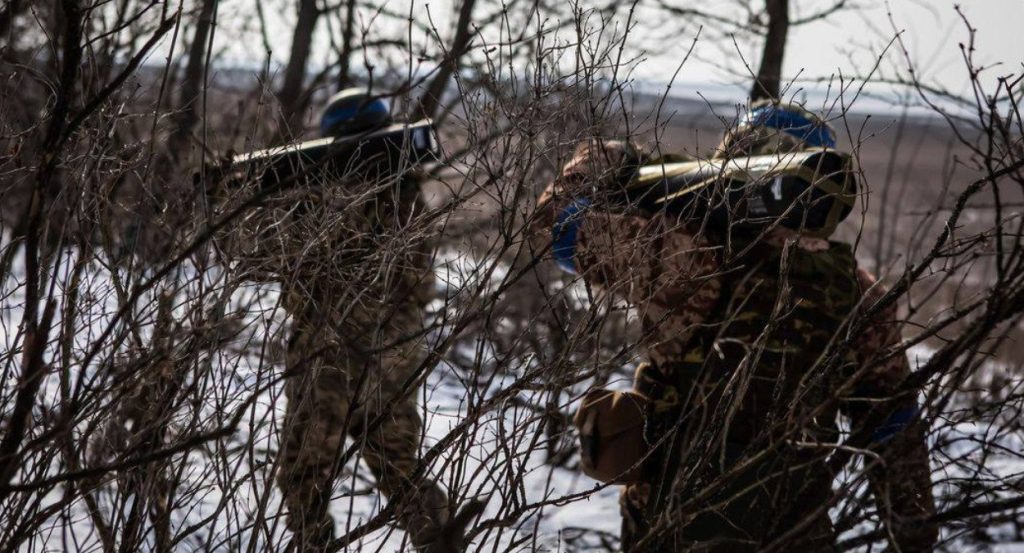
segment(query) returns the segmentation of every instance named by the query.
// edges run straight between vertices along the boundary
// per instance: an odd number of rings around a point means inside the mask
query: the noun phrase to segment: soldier
[[[917,416],[917,390],[904,386],[911,369],[904,353],[893,354],[901,339],[894,305],[874,313],[857,335],[847,335],[859,315],[876,303],[885,291],[857,264],[849,244],[823,239],[834,230],[775,227],[760,234],[710,228],[704,222],[607,203],[604,193],[622,186],[645,160],[636,147],[624,142],[596,140],[583,144],[540,199],[534,235],[562,266],[596,287],[631,302],[642,319],[647,359],[636,371],[633,393],[589,392],[577,417],[585,469],[604,480],[625,484],[621,497],[624,551],[827,551],[835,549],[835,534],[827,511],[832,503],[831,483],[841,466],[836,411],[850,418],[852,432],[847,444],[866,451],[866,474],[889,539],[901,551],[930,551],[936,539],[925,428]],[[729,157],[835,147],[834,133],[821,119],[796,106],[768,102],[756,106],[726,136],[715,155]]]
[[[291,335],[286,354],[286,408],[277,478],[287,509],[287,525],[299,550],[324,550],[334,536],[334,522],[328,512],[334,481],[344,460],[346,435],[356,442],[382,493],[390,498],[402,493],[395,516],[415,547],[423,551],[456,551],[462,538],[462,527],[476,511],[452,517],[448,495],[425,475],[412,479],[420,461],[419,450],[423,427],[414,395],[422,379],[427,351],[423,311],[433,287],[427,227],[423,224],[420,179],[413,168],[398,165],[386,156],[365,160],[357,154],[348,162],[297,173],[293,182],[241,226],[232,252],[254,279],[275,279],[282,284],[283,304],[291,317]],[[363,134],[391,123],[387,103],[361,90],[348,89],[332,97],[323,114],[320,127],[325,138]]]

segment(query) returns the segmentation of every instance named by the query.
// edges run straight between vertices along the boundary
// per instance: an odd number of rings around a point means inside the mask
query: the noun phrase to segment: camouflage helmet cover
[[[834,130],[820,117],[796,104],[771,101],[762,101],[754,104],[740,118],[736,127],[727,131],[717,153],[717,157],[725,157],[763,155],[793,152],[809,148],[835,148],[837,140]]]

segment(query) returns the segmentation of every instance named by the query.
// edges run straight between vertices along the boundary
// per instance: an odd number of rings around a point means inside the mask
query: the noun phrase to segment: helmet
[[[728,131],[719,149],[719,154],[727,157],[738,156],[763,155],[796,151],[808,148],[835,148],[837,140],[834,130],[821,118],[796,104],[782,103],[768,101],[754,104],[740,119],[737,127]]]
[[[392,121],[387,103],[378,97],[372,96],[366,89],[358,88],[348,88],[337,93],[330,98],[322,113],[320,125],[322,136],[341,136],[355,134],[372,130],[387,125]]]
[[[744,116],[740,121],[740,126],[755,126],[778,130],[796,138],[809,147],[823,147],[834,148],[836,144],[836,136],[834,131],[826,122],[816,115],[794,104],[782,104],[768,103],[753,107]]]

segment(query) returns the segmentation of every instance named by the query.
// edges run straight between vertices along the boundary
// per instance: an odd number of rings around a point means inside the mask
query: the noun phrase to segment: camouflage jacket
[[[869,273],[858,267],[848,246],[819,239],[800,237],[785,229],[777,230],[752,246],[746,259],[723,256],[723,243],[661,213],[654,214],[605,209],[597,202],[580,201],[580,197],[602,187],[599,181],[620,172],[616,164],[631,156],[605,150],[595,157],[593,144],[581,148],[541,199],[533,227],[534,245],[553,252],[559,263],[599,289],[628,301],[639,313],[647,339],[644,346],[653,366],[662,368],[656,377],[678,383],[679,374],[666,374],[686,370],[694,356],[720,356],[735,367],[739,359],[781,373],[787,355],[800,361],[802,371],[835,339],[849,345],[839,348],[841,358],[821,365],[830,368],[822,375],[815,401],[792,397],[797,404],[817,405],[837,396],[831,407],[802,425],[802,430],[821,425],[823,432],[810,432],[812,441],[834,443],[839,438],[833,422],[837,409],[850,419],[853,436],[867,436],[862,446],[877,454],[879,462],[871,463],[868,476],[880,510],[904,551],[927,549],[935,539],[934,525],[919,522],[934,513],[925,429],[918,421],[907,425],[918,407],[916,394],[899,391],[911,370],[905,353],[898,349],[902,340],[895,305],[890,304],[862,324],[850,324],[884,295],[884,290]],[[752,440],[756,432],[745,429],[770,417],[771,395],[780,393],[777,388],[757,389],[762,369],[756,367],[728,430],[740,440]],[[709,346],[700,340],[721,327],[724,318],[729,318],[733,333]],[[653,391],[648,374],[637,374],[636,390],[651,395]],[[796,353],[786,354],[784,345],[772,343],[790,334],[789,344],[798,344]],[[775,259],[762,270],[753,269],[749,259]],[[791,277],[785,283],[777,277],[782,257]],[[749,353],[729,354],[728,344],[740,344]],[[690,392],[681,401],[691,406],[702,396]],[[861,329],[857,336],[841,334],[854,326]],[[809,343],[819,344],[810,352],[799,350]],[[755,341],[759,347],[756,354],[749,354]],[[828,276],[828,286],[815,281]],[[784,314],[767,318],[773,309]],[[760,291],[752,283],[769,286]]]
[[[251,280],[281,284],[284,307],[301,323],[311,327],[328,326],[335,329],[340,339],[372,349],[380,349],[367,343],[382,330],[398,325],[390,335],[408,333],[422,318],[422,310],[433,294],[433,276],[430,265],[432,228],[426,220],[419,180],[413,176],[366,178],[344,175],[336,178],[321,174],[269,195],[220,235],[219,244],[237,269]],[[258,193],[257,182],[240,182],[221,189],[220,209],[226,212]]]

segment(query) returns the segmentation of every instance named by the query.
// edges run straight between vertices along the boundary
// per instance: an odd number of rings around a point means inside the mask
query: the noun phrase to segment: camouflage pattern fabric
[[[448,498],[441,488],[430,480],[409,481],[419,462],[423,427],[415,398],[426,353],[423,310],[433,293],[429,228],[424,228],[419,183],[415,178],[373,175],[320,175],[275,194],[220,240],[239,269],[255,281],[279,282],[292,325],[286,360],[286,412],[279,455],[278,481],[287,509],[287,522],[298,550],[322,550],[334,535],[334,523],[328,510],[348,437],[360,445],[360,457],[373,474],[380,492],[389,497],[404,492],[396,518],[415,546],[421,546],[448,520]]]
[[[597,203],[581,219],[574,256],[579,274],[589,283],[629,301],[641,315],[650,362],[637,371],[634,389],[653,400],[645,433],[653,451],[648,463],[649,481],[623,489],[623,547],[628,551],[756,551],[772,543],[787,551],[827,551],[835,545],[828,510],[834,471],[826,462],[839,437],[835,422],[837,410],[848,416],[855,431],[883,426],[885,413],[915,405],[916,396],[895,393],[910,371],[905,355],[886,356],[901,341],[894,307],[877,314],[860,337],[844,336],[845,321],[877,300],[881,291],[857,265],[849,246],[775,231],[759,243],[729,243],[731,255],[725,255],[724,240],[663,215],[605,211]],[[866,472],[894,541],[904,551],[929,551],[936,538],[934,526],[902,523],[934,513],[924,429],[917,424],[870,448],[880,456]],[[550,240],[559,212],[595,185],[577,172],[587,162],[573,159],[567,171],[542,197],[534,233],[539,243]],[[821,357],[833,340],[850,340],[854,349],[840,358]],[[830,402],[840,389],[850,392]]]
[[[372,472],[380,492],[389,498],[402,491],[406,494],[398,510],[398,520],[416,545],[448,519],[447,496],[437,485],[429,481],[409,481],[419,462],[419,450],[423,427],[414,395],[419,386],[414,374],[426,355],[416,332],[422,332],[418,309],[395,313],[374,338],[367,341],[366,345],[378,344],[379,348],[355,348],[340,335],[337,327],[324,320],[320,305],[296,312],[286,363],[288,373],[296,375],[285,383],[288,406],[283,428],[278,479],[288,511],[288,525],[305,550],[325,545],[333,536],[333,521],[328,513],[334,479],[340,469],[339,458],[347,448],[346,436],[362,446],[361,459]],[[371,428],[367,426],[383,414],[383,420]],[[338,306],[332,313],[342,312],[344,307]]]
[[[781,130],[758,125],[742,124],[727,130],[722,140],[715,150],[713,155],[717,158],[726,158],[744,156],[769,155],[802,151],[807,145],[802,140]],[[788,103],[781,104],[769,99],[754,102],[749,108],[750,112],[762,107],[773,105],[781,106],[788,110],[802,112],[807,120],[816,122],[822,126],[828,126],[817,114],[807,110],[796,104]]]
[[[696,510],[694,521],[657,539],[647,550],[717,542],[711,550],[757,550],[805,520],[815,533],[802,532],[788,543],[789,550],[821,551],[832,539],[827,510],[813,515],[807,511],[828,502],[832,476],[824,465],[827,449],[798,447],[793,443],[826,444],[837,443],[836,409],[815,412],[839,384],[834,377],[841,371],[817,372],[812,368],[859,298],[852,252],[842,244],[834,244],[826,252],[789,251],[788,267],[782,267],[782,248],[761,248],[738,264],[744,270],[721,276],[729,292],[709,314],[707,324],[689,342],[690,349],[677,361],[645,367],[637,375],[635,388],[653,399],[658,409],[650,415],[649,440],[653,443],[676,430],[679,452],[673,457],[664,452],[652,461],[652,482],[657,484],[681,471],[664,503],[685,510],[674,497],[689,498],[712,486],[720,489],[708,500],[722,509]],[[651,507],[641,491],[627,495],[627,538],[644,535],[644,527],[656,513],[635,514]],[[762,457],[742,470],[735,468],[740,461]]]
[[[608,141],[592,139],[577,145],[573,157],[562,169],[562,179],[580,179],[601,188],[609,188],[629,178],[636,167],[643,163],[645,158],[639,146],[633,143],[624,141]]]
[[[285,281],[285,306],[294,319],[286,366],[291,377],[286,386],[288,405],[282,440],[279,481],[288,509],[289,526],[306,546],[323,544],[334,528],[327,509],[346,434],[362,445],[362,460],[369,466],[382,493],[389,497],[404,489],[408,495],[398,509],[398,520],[416,545],[448,518],[446,494],[432,481],[409,482],[418,463],[422,424],[414,397],[420,385],[416,373],[425,357],[423,309],[431,294],[430,250],[421,230],[416,228],[421,203],[418,184],[409,181],[386,183],[373,194],[344,194],[349,199],[340,211],[330,198],[316,197],[297,218],[305,240],[301,258],[289,264],[293,274]],[[387,414],[379,425],[366,427],[382,413]],[[339,193],[328,189],[320,194]]]

